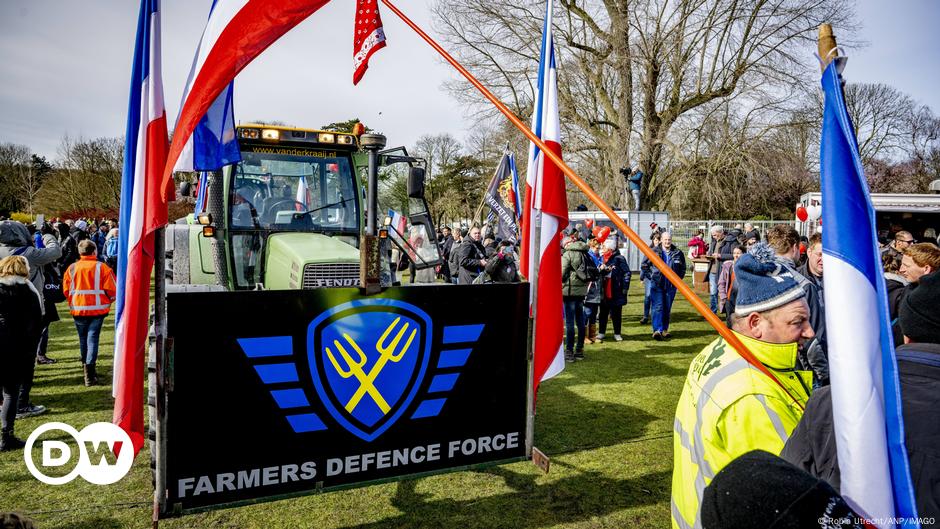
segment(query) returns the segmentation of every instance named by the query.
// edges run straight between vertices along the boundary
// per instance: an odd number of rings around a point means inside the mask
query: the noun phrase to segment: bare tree
[[[619,198],[625,183],[615,176],[619,167],[635,161],[646,174],[642,196],[656,204],[673,188],[670,172],[661,170],[665,152],[674,148],[671,129],[682,117],[708,103],[738,97],[772,84],[784,90],[806,81],[815,66],[807,61],[815,44],[815,30],[822,21],[830,22],[848,33],[852,26],[852,9],[849,0],[605,0],[560,0],[555,20],[559,90],[565,149],[607,200]],[[527,110],[533,101],[544,2],[495,0],[439,0],[436,9],[438,27],[464,64],[515,110]],[[466,101],[480,104],[480,99],[463,85],[450,85],[452,92]]]

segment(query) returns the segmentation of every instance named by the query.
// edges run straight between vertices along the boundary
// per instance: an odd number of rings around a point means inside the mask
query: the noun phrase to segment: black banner
[[[379,296],[363,297],[357,289],[167,294],[167,309],[172,368],[168,386],[166,460],[167,508],[169,512],[291,494],[525,457],[528,284],[468,285],[415,286],[389,289]]]
[[[495,217],[496,223],[496,235],[499,239],[508,240],[514,243],[518,241],[518,228],[515,218],[515,192],[513,186],[513,177],[514,165],[510,153],[505,152],[497,168],[484,196],[485,203],[491,210],[490,218]]]

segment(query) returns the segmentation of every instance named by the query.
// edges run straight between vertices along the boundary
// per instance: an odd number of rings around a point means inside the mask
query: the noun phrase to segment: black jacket
[[[629,290],[632,273],[626,260],[619,250],[614,250],[603,263],[607,268],[603,270],[604,276],[601,285],[601,290],[602,303],[608,306],[624,306],[627,302],[627,294]],[[608,291],[610,295],[608,298]]]
[[[940,423],[937,412],[940,407],[940,344],[909,344],[897,348],[897,354],[906,445],[919,516],[940,520]],[[829,386],[816,390],[808,402],[802,419],[792,433],[782,452],[781,457],[821,479],[828,481],[838,491],[840,487],[840,474],[832,418],[833,412]]]
[[[446,278],[452,277],[449,262],[454,245],[454,240],[452,235],[449,235],[440,241],[440,251],[443,262],[441,266],[441,275]]]
[[[736,237],[730,233],[726,233],[724,239],[720,241],[711,240],[709,247],[708,256],[717,253],[721,256],[717,259],[710,259],[708,274],[716,274],[720,273],[722,264],[726,261],[733,259],[733,248],[738,242]]]
[[[897,347],[903,344],[903,335],[897,321],[901,302],[910,290],[910,285],[908,281],[900,275],[891,273],[885,273],[889,312],[889,316],[892,323],[892,330],[895,346]]]
[[[472,238],[468,237],[453,251],[457,252],[455,259],[458,265],[458,284],[472,284],[473,280],[479,275],[483,268],[479,262],[485,258],[485,251],[481,242],[472,240]]]
[[[489,259],[485,267],[485,271],[491,281],[495,283],[511,283],[520,281],[518,273],[518,266],[513,254],[497,252],[493,257]]]
[[[38,292],[29,280],[16,276],[0,277],[0,376],[5,381],[20,381],[25,368],[34,361],[41,331],[44,325]]]

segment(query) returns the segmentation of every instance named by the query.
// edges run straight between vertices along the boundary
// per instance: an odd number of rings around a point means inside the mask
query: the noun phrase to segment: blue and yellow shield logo
[[[412,304],[390,299],[367,299],[354,301],[333,307],[316,318],[308,327],[307,340],[308,361],[316,390],[329,413],[350,432],[366,441],[375,439],[397,421],[415,398],[427,371],[431,347],[432,321],[424,311]]]

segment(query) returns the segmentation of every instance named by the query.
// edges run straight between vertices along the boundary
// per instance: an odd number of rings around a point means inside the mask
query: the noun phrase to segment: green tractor
[[[298,289],[360,286],[362,235],[381,236],[382,286],[392,286],[388,262],[388,227],[377,229],[385,215],[378,216],[376,195],[378,167],[404,162],[411,166],[408,183],[412,206],[411,229],[420,231],[426,243],[419,254],[402,247],[405,255],[421,255],[418,269],[440,264],[433,228],[423,196],[423,161],[408,156],[403,148],[384,150],[385,137],[377,134],[357,134],[252,124],[235,129],[242,160],[209,174],[205,191],[205,211],[180,219],[168,226],[165,241],[167,282],[177,288],[207,290]],[[389,238],[401,247],[408,237],[396,232]],[[189,184],[183,183],[180,192],[190,194]]]

